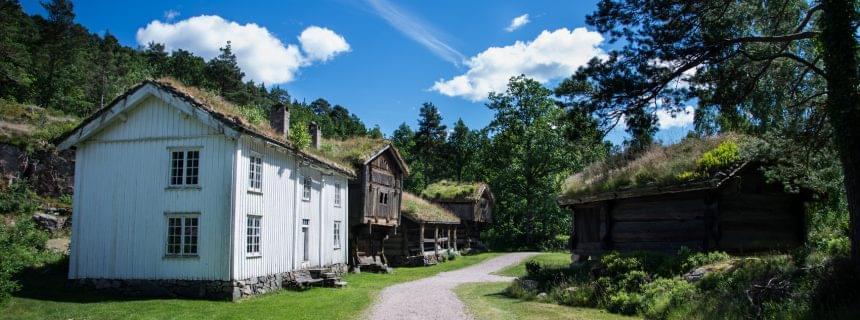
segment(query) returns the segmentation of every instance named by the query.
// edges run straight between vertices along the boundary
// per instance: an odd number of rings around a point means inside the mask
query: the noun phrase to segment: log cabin
[[[488,185],[481,182],[457,182],[444,180],[429,185],[421,193],[422,197],[440,205],[455,214],[461,220],[456,229],[457,247],[464,250],[485,250],[486,248],[480,240],[480,235],[482,231],[486,230],[493,220],[492,212],[494,205],[494,197]]]
[[[289,109],[282,105],[272,107],[271,123],[251,123],[239,113],[236,107],[207,91],[185,86],[173,79],[147,80],[120,96],[59,139],[58,149],[76,149],[72,226],[68,278],[80,285],[113,291],[118,294],[184,296],[233,299],[269,292],[297,282],[318,281],[307,276],[310,270],[331,270],[344,273],[347,260],[346,244],[348,217],[347,181],[356,177],[354,171],[331,160],[304,151],[289,141]]]
[[[423,266],[436,264],[447,259],[449,255],[457,252],[456,242],[457,238],[456,229],[460,222],[459,218],[448,210],[410,193],[404,192],[401,212],[403,219],[395,234],[386,243],[386,251],[391,258],[392,264],[397,265]]]
[[[653,148],[640,157],[619,168],[580,173],[572,179],[579,182],[580,191],[558,198],[558,204],[572,213],[572,219],[570,248],[573,262],[586,260],[612,250],[624,252],[635,251],[652,251],[675,254],[683,247],[696,251],[723,251],[740,254],[791,249],[804,244],[806,232],[804,202],[807,197],[804,193],[788,193],[782,184],[767,180],[761,169],[766,164],[750,156],[739,156],[737,149],[751,143],[748,137],[729,135],[705,139],[689,138],[674,146]],[[617,178],[625,173],[638,172],[649,170],[651,175],[644,185],[618,188],[627,178]],[[707,168],[709,159],[731,159],[720,165],[718,170]],[[661,168],[667,170],[664,175],[660,176]],[[690,170],[678,172],[678,168]]]
[[[345,166],[350,166],[355,173],[355,177],[349,181],[349,239],[350,265],[359,270],[365,270],[387,272],[389,263],[385,253],[385,242],[396,230],[401,221],[401,208],[403,189],[403,178],[409,174],[409,169],[399,152],[391,143],[385,140],[365,137],[357,137],[344,140],[324,139],[315,138],[321,143],[315,145],[310,151],[328,159],[332,159]]]

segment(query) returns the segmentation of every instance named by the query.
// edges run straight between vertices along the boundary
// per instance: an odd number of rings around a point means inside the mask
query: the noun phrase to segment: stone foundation
[[[250,296],[272,292],[286,288],[297,288],[297,271],[293,271],[230,281],[216,280],[155,280],[133,279],[74,279],[69,281],[71,285],[78,287],[102,292],[107,294],[138,297],[178,297],[223,300],[236,300]],[[325,272],[332,272],[340,276],[348,272],[348,267],[344,263],[324,268]]]

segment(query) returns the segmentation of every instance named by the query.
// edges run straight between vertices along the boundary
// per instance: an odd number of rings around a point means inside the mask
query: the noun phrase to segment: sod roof
[[[460,220],[456,215],[440,206],[432,203],[408,192],[404,192],[402,196],[401,213],[403,216],[415,222],[422,223],[458,224]]]
[[[290,150],[299,156],[349,175],[355,177],[355,172],[352,167],[342,165],[335,161],[308,152],[296,146],[271,127],[268,121],[252,121],[242,114],[237,106],[225,100],[218,94],[199,88],[188,86],[173,78],[162,78],[155,80],[146,80],[127,91],[105,107],[97,111],[82,122],[74,129],[69,131],[56,140],[62,141],[100,116],[112,109],[114,105],[146,85],[151,84],[171,94],[195,107],[208,113],[226,125],[240,132],[263,139]]]
[[[656,145],[633,159],[625,159],[621,157],[612,157],[591,165],[582,171],[567,178],[559,200],[561,204],[583,202],[608,198],[619,198],[638,193],[635,191],[649,191],[644,193],[660,193],[664,191],[716,187],[727,177],[735,173],[747,163],[756,159],[756,155],[751,152],[749,147],[760,141],[752,137],[736,134],[724,134],[717,136],[704,138],[688,137],[676,144],[665,146]]]
[[[443,180],[429,185],[421,192],[421,196],[427,199],[438,201],[475,201],[480,199],[484,191],[488,188],[486,184],[481,182],[462,182]]]
[[[308,151],[336,162],[343,166],[349,167],[358,172],[364,164],[374,156],[388,148],[395,154],[395,157],[406,174],[408,174],[408,168],[400,155],[398,150],[388,141],[383,139],[376,139],[364,136],[362,137],[354,137],[343,140],[333,139],[323,139],[319,149],[309,149]]]

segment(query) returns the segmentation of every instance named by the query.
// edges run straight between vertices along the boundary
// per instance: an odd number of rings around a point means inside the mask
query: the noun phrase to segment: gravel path
[[[428,319],[453,320],[462,319],[472,319],[462,302],[457,298],[452,289],[462,283],[479,282],[506,282],[511,281],[515,278],[489,274],[516,263],[537,253],[509,253],[463,269],[441,273],[435,276],[391,286],[383,290],[379,301],[374,305],[370,314],[370,319],[375,320]]]

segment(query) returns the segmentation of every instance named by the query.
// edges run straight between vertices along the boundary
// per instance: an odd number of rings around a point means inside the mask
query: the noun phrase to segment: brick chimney
[[[311,137],[311,145],[314,149],[318,149],[320,148],[321,140],[321,136],[320,132],[319,127],[316,122],[311,121],[308,127],[308,131]]]
[[[281,103],[276,103],[272,108],[270,112],[270,124],[273,129],[280,134],[283,139],[288,140],[289,136],[290,120],[290,112],[287,106]]]

